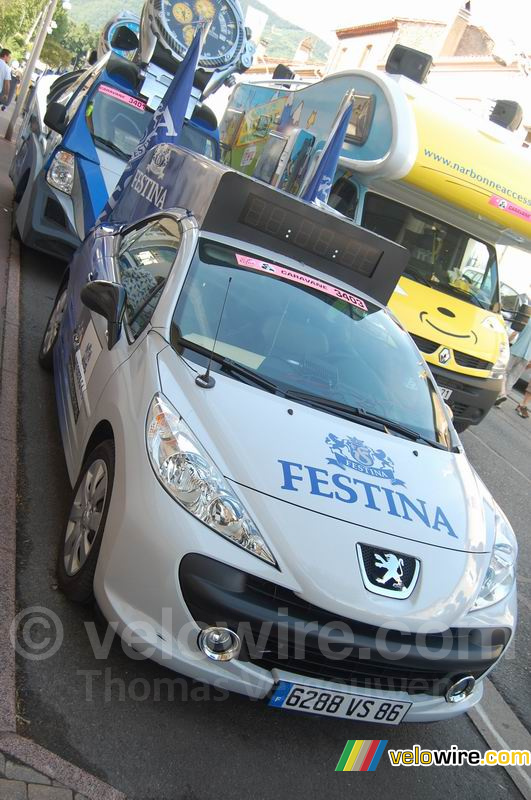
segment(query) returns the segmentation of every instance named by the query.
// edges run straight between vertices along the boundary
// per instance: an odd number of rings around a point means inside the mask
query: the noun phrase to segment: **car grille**
[[[454,358],[457,364],[461,366],[481,370],[488,370],[492,369],[493,363],[486,360],[480,359],[468,354],[454,350]]]
[[[374,651],[365,652],[363,647],[344,658],[331,658],[322,653],[322,648],[314,647],[308,638],[304,643],[304,657],[301,658],[300,646],[295,637],[288,637],[274,629],[265,641],[260,642],[261,654],[245,652],[241,655],[254,663],[269,670],[277,669],[333,682],[370,689],[389,691],[404,691],[410,694],[444,694],[453,678],[437,661],[423,661],[422,667],[405,658],[395,661],[381,656],[380,661]],[[354,637],[377,637],[379,629],[373,626],[350,620],[342,620],[298,598],[295,594],[275,585],[271,595],[270,583],[250,575],[247,586],[254,591],[268,595],[276,603],[292,611],[296,607],[310,614],[311,619],[326,620],[324,624],[345,623],[354,631]],[[415,637],[395,631],[388,631],[385,636],[390,650],[411,644]],[[438,649],[442,646],[443,637],[432,633],[426,640],[427,647]],[[259,641],[260,626],[250,625],[255,641]],[[329,645],[330,652],[341,652],[343,644]],[[457,630],[451,633],[457,639],[462,632],[465,636],[470,632]],[[480,670],[474,677],[480,677]]]
[[[430,340],[417,335],[412,335],[412,338],[421,352],[428,354],[433,354],[440,346],[439,344]]]

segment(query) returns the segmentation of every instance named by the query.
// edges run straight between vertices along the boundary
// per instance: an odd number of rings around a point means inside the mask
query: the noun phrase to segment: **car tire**
[[[454,418],[453,424],[456,431],[456,432],[460,434],[467,430],[470,425],[470,423],[465,421],[455,420]]]
[[[16,203],[20,203],[28,184],[29,176],[29,170],[22,177],[19,181],[16,187],[14,195],[14,200]]]
[[[72,502],[63,536],[59,545],[57,568],[58,585],[67,597],[75,602],[87,605],[94,602],[93,582],[110,503],[115,471],[115,458],[114,441],[106,440],[98,445],[89,455],[84,463],[72,494]]]
[[[58,292],[44,332],[39,351],[38,360],[41,367],[48,371],[53,371],[53,351],[56,344],[62,319],[66,305],[68,284],[64,282]]]

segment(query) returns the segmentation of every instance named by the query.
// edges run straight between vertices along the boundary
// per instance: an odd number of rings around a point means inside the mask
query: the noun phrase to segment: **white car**
[[[61,433],[74,495],[58,559],[59,585],[73,600],[96,603],[123,638],[151,658],[179,672],[282,708],[389,724],[446,719],[470,709],[482,697],[482,680],[508,647],[516,621],[516,540],[506,517],[470,465],[428,367],[406,331],[364,287],[385,301],[408,257],[403,248],[288,195],[179,148],[165,146],[142,161],[121,212],[145,198],[145,176],[151,174],[172,207],[128,225],[103,225],[89,236],[73,260],[58,293],[43,340],[39,361],[54,368]]]

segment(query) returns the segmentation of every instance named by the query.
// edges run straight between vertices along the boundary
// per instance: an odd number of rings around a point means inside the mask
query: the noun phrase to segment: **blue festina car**
[[[116,184],[152,116],[152,112],[138,93],[141,77],[139,66],[110,52],[95,65],[83,72],[61,77],[50,86],[46,83],[49,92],[36,90],[22,126],[16,145],[16,151],[10,170],[18,204],[15,214],[15,223],[21,238],[25,244],[67,261],[92,227]],[[220,158],[215,118],[208,108],[201,106],[185,124],[179,138],[180,144],[213,159]]]

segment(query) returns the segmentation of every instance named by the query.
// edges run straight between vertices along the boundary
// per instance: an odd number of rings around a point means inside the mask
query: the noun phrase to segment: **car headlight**
[[[509,343],[506,331],[504,331],[500,346],[498,358],[491,371],[491,378],[498,378],[502,377],[506,370],[510,356],[510,350]]]
[[[73,154],[63,150],[58,150],[51,162],[46,178],[48,183],[55,188],[68,194],[71,194],[74,182],[75,168],[75,158]]]
[[[156,476],[162,485],[181,506],[206,525],[246,551],[277,567],[275,559],[254,522],[215,464],[178,413],[162,395],[156,394],[151,404],[146,423],[146,440],[149,457]]]
[[[479,593],[473,606],[472,611],[481,609],[496,603],[505,598],[511,590],[514,584],[516,576],[516,563],[518,549],[516,539],[510,525],[504,515],[498,509],[495,519],[495,542],[489,566]]]

